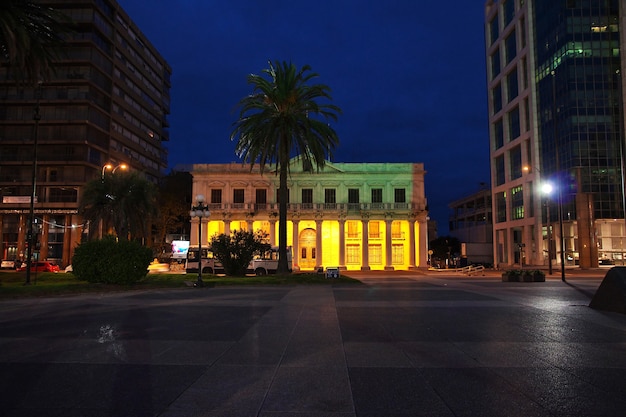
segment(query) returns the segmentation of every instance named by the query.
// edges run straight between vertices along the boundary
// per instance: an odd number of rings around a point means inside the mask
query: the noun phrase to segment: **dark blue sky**
[[[449,0],[445,2],[418,0],[319,0],[314,2],[295,0],[176,0],[117,0],[172,67],[169,164],[218,163],[237,161],[229,135],[237,115],[234,110],[238,101],[252,91],[245,78],[250,73],[260,74],[270,60],[291,61],[299,67],[308,63],[319,76],[314,82],[328,85],[332,89],[333,102],[344,111],[334,126],[341,141],[332,158],[337,162],[423,162],[427,171],[426,190],[431,218],[437,220],[440,234],[448,232],[449,203],[479,189],[481,182],[489,183],[489,157],[483,24],[484,0]]]

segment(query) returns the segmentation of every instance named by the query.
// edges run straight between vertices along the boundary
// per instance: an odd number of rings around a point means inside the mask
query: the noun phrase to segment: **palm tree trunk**
[[[289,154],[282,149],[280,149],[281,154],[279,160],[279,244],[279,255],[277,271],[278,274],[288,274],[289,272],[287,257],[287,219],[288,195],[287,178],[289,159]]]

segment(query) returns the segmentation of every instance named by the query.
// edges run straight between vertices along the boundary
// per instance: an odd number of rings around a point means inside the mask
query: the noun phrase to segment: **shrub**
[[[221,234],[213,237],[211,240],[211,249],[216,259],[222,264],[225,274],[229,276],[244,276],[249,264],[255,256],[270,250],[271,246],[264,242],[265,235],[260,232],[255,233],[242,230],[238,230],[229,235]]]
[[[76,248],[72,261],[73,273],[79,279],[94,283],[117,284],[134,284],[146,276],[148,267],[152,259],[152,251],[136,242],[126,241],[116,241],[114,237],[108,236],[100,240],[95,240],[83,243]]]

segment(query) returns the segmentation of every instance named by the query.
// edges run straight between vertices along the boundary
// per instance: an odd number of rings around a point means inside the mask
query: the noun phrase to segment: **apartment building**
[[[0,66],[0,220],[2,234],[0,253],[2,258],[21,259],[25,257],[31,197],[34,183],[35,191],[34,205],[36,242],[34,252],[35,258],[54,260],[63,266],[69,263],[75,247],[92,226],[84,223],[77,213],[82,187],[86,182],[108,175],[121,165],[142,172],[148,180],[157,181],[167,168],[167,150],[163,144],[169,140],[167,117],[170,111],[170,84],[171,68],[132,20],[114,0],[83,0],[69,1],[39,0],[38,2],[62,11],[77,24],[54,67],[52,79],[44,81],[39,87],[19,86],[11,79],[5,66]]]
[[[428,255],[427,209],[424,188],[424,166],[420,163],[343,163],[327,162],[322,171],[304,167],[298,157],[292,159],[290,167],[287,236],[287,244],[292,247],[294,270],[314,270],[333,266],[345,270],[405,270],[427,267]],[[195,164],[192,169],[193,183],[193,195],[204,195],[211,214],[202,220],[202,237],[198,231],[198,218],[192,218],[190,243],[197,246],[199,236],[203,246],[208,244],[211,236],[236,230],[263,231],[273,246],[278,244],[278,176],[271,169],[262,174],[256,167],[251,171],[249,166],[237,163],[225,164]]]

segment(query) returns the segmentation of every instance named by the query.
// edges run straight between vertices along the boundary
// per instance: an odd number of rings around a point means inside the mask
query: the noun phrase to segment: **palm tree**
[[[79,206],[79,214],[93,225],[101,221],[105,224],[111,224],[118,238],[124,240],[131,238],[145,238],[149,236],[148,222],[156,213],[156,188],[154,184],[141,177],[137,172],[123,172],[107,176],[102,179],[94,180],[85,185]],[[94,229],[90,228],[92,234]]]
[[[306,65],[299,70],[292,63],[282,62],[269,63],[269,68],[261,71],[270,78],[252,74],[248,76],[248,83],[253,85],[253,93],[242,99],[238,105],[240,109],[239,118],[230,136],[231,140],[238,139],[236,146],[236,154],[246,163],[259,164],[261,173],[268,164],[276,164],[279,177],[279,258],[278,273],[288,274],[287,253],[287,200],[288,196],[287,181],[290,158],[297,155],[301,158],[303,164],[321,169],[339,141],[336,133],[327,120],[335,121],[341,112],[340,108],[331,104],[317,104],[319,99],[331,100],[330,87],[320,84],[306,85],[311,80],[319,75],[310,71],[310,66]]]
[[[69,32],[70,26],[70,19],[59,11],[29,0],[1,0],[0,5],[0,60],[5,61],[12,70],[13,74],[18,81],[25,80],[36,84],[49,76],[53,61],[59,56],[59,47],[64,43],[63,34]]]

